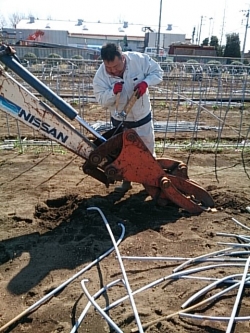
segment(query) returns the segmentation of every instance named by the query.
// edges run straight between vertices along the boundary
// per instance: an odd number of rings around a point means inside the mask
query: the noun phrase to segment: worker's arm
[[[104,66],[101,65],[96,73],[94,78],[93,81],[93,87],[94,93],[98,103],[102,106],[105,107],[109,107],[114,105],[115,103],[116,95],[114,91],[114,87],[116,82],[117,82],[117,78],[111,79],[105,72]]]
[[[156,85],[162,82],[163,78],[163,71],[158,63],[146,54],[142,54],[142,69],[144,73],[145,77],[143,81],[145,81],[149,87],[151,85]]]

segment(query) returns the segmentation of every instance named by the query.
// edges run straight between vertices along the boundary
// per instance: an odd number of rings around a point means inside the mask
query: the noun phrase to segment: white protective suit
[[[101,64],[94,77],[93,84],[94,93],[99,104],[104,107],[109,109],[111,116],[112,117],[120,121],[120,119],[114,116],[116,95],[113,93],[114,83],[122,81],[124,82],[122,91],[120,97],[118,111],[121,112],[132,95],[134,91],[135,86],[142,81],[145,81],[149,86],[159,84],[162,80],[163,72],[159,64],[147,55],[137,52],[122,52],[126,59],[126,67],[122,78],[110,75],[106,71],[104,63]],[[148,88],[146,93],[137,100],[129,114],[126,116],[126,121],[132,122],[140,120],[147,116],[151,111],[151,106]],[[154,134],[153,119],[144,125],[134,128],[134,129],[141,138],[152,154],[155,156],[154,145]]]

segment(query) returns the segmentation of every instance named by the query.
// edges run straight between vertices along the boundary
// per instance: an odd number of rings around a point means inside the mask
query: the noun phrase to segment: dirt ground
[[[227,329],[228,321],[215,321],[205,318],[201,320],[179,316],[182,304],[211,281],[187,278],[167,279],[174,269],[185,261],[176,259],[200,256],[229,247],[217,242],[237,242],[236,238],[222,236],[217,233],[228,233],[249,235],[250,231],[243,228],[232,219],[250,227],[250,214],[247,208],[250,204],[249,156],[244,167],[240,150],[228,150],[217,156],[217,178],[215,172],[215,153],[192,153],[188,166],[189,177],[197,182],[209,192],[214,199],[216,211],[203,212],[199,215],[192,215],[171,203],[166,207],[160,207],[149,197],[141,184],[133,184],[133,188],[123,196],[114,193],[114,184],[107,188],[96,180],[82,173],[82,160],[69,152],[26,152],[22,154],[17,149],[0,152],[0,295],[0,327],[19,317],[3,332],[37,332],[42,333],[71,332],[88,301],[81,283],[84,279],[88,279],[85,285],[91,296],[99,291],[102,287],[123,276],[115,251],[107,256],[103,255],[113,246],[109,230],[97,209],[102,211],[116,240],[120,239],[124,226],[125,234],[118,248],[121,256],[154,257],[150,260],[130,258],[122,260],[131,290],[144,289],[134,295],[135,313],[128,297],[106,312],[120,330],[126,333],[142,324],[154,321],[145,332],[213,333],[222,333]],[[238,289],[236,288],[211,302],[202,305],[188,312],[202,315],[231,317]],[[226,261],[189,264],[186,269],[217,264],[215,268],[208,268],[191,276],[220,278],[233,274],[243,274],[245,262],[230,262]],[[90,307],[77,332],[110,332],[115,331],[94,308]],[[121,280],[96,300],[100,307],[104,308],[129,294]],[[250,291],[245,287],[236,317],[249,316],[250,300]],[[234,333],[245,333],[250,331],[250,321],[238,321],[233,327]],[[164,156],[182,160],[186,153],[176,150],[166,150]],[[228,286],[223,284],[197,299],[200,302]],[[31,307],[50,293],[54,296],[46,299],[40,307]],[[149,288],[143,288],[158,279],[157,284]],[[156,257],[166,257],[157,261]],[[246,253],[240,258],[247,258]]]
[[[198,216],[193,216],[172,205],[164,208],[156,206],[140,184],[134,184],[133,188],[122,198],[113,192],[113,186],[107,188],[93,179],[81,173],[81,159],[75,159],[69,152],[65,155],[55,154],[43,154],[39,156],[32,154],[19,155],[15,152],[3,152],[1,156],[1,217],[0,288],[1,292],[0,321],[3,325],[70,278],[112,247],[111,239],[98,211],[87,212],[87,207],[99,207],[108,221],[117,240],[121,234],[121,228],[117,223],[122,223],[125,228],[125,236],[119,247],[121,255],[134,256],[194,257],[221,249],[217,242],[226,241],[224,237],[215,236],[217,232],[227,232],[239,234],[250,234],[233,222],[232,217],[250,227],[250,214],[245,210],[250,201],[249,180],[241,165],[230,168],[226,167],[236,162],[237,154],[226,156],[218,184],[213,175],[213,164],[209,165],[210,155],[199,156],[199,165],[193,165],[189,169],[189,175],[207,189],[214,199],[217,212],[205,212]],[[89,279],[87,287],[92,295],[103,286],[122,276],[120,266],[113,251],[109,256],[75,279],[48,302],[33,313],[14,324],[5,332],[70,332],[71,326],[77,319],[84,308],[87,301],[80,284],[81,279]],[[158,319],[159,323],[148,328],[148,332],[223,332],[227,324],[207,320],[197,321],[186,319],[180,319],[178,315],[167,321],[163,320],[164,316],[179,310],[182,303],[189,297],[208,283],[203,281],[178,279],[161,283],[136,295],[135,300],[139,315],[143,323]],[[174,268],[181,262],[165,261],[123,260],[132,291],[170,274]],[[136,326],[130,302],[127,300],[108,312],[112,318],[124,333]],[[230,315],[237,291],[208,306],[199,308],[198,313],[213,315]],[[108,326],[98,313],[92,309],[88,313],[77,332],[109,332]],[[127,294],[124,288],[120,283],[99,299],[99,304],[104,307]],[[232,267],[203,272],[203,276],[221,276],[241,272],[244,268]],[[249,303],[247,288],[240,309],[241,315],[248,315]],[[236,324],[235,332],[249,332],[249,321]]]

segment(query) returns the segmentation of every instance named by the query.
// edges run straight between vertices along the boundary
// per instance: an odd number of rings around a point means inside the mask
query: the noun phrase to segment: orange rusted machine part
[[[90,154],[89,159],[83,167],[85,173],[89,173],[96,178],[98,178],[96,173],[100,172],[101,179],[108,187],[108,184],[118,180],[126,180],[141,183],[149,195],[160,205],[166,205],[170,201],[183,208],[187,211],[193,214],[198,214],[214,206],[213,200],[209,193],[195,182],[189,179],[187,172],[187,166],[180,161],[168,159],[158,159],[154,158],[141,139],[133,129],[126,129],[121,133],[115,135],[100,145]],[[102,167],[104,174],[99,170],[98,166],[107,158]]]

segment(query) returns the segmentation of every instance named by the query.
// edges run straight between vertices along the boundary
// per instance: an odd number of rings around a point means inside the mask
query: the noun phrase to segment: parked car
[[[145,53],[152,57],[156,57],[157,56],[162,57],[166,57],[166,53],[164,49],[160,47],[159,50],[159,54],[157,54],[157,47],[146,47],[144,53]]]

